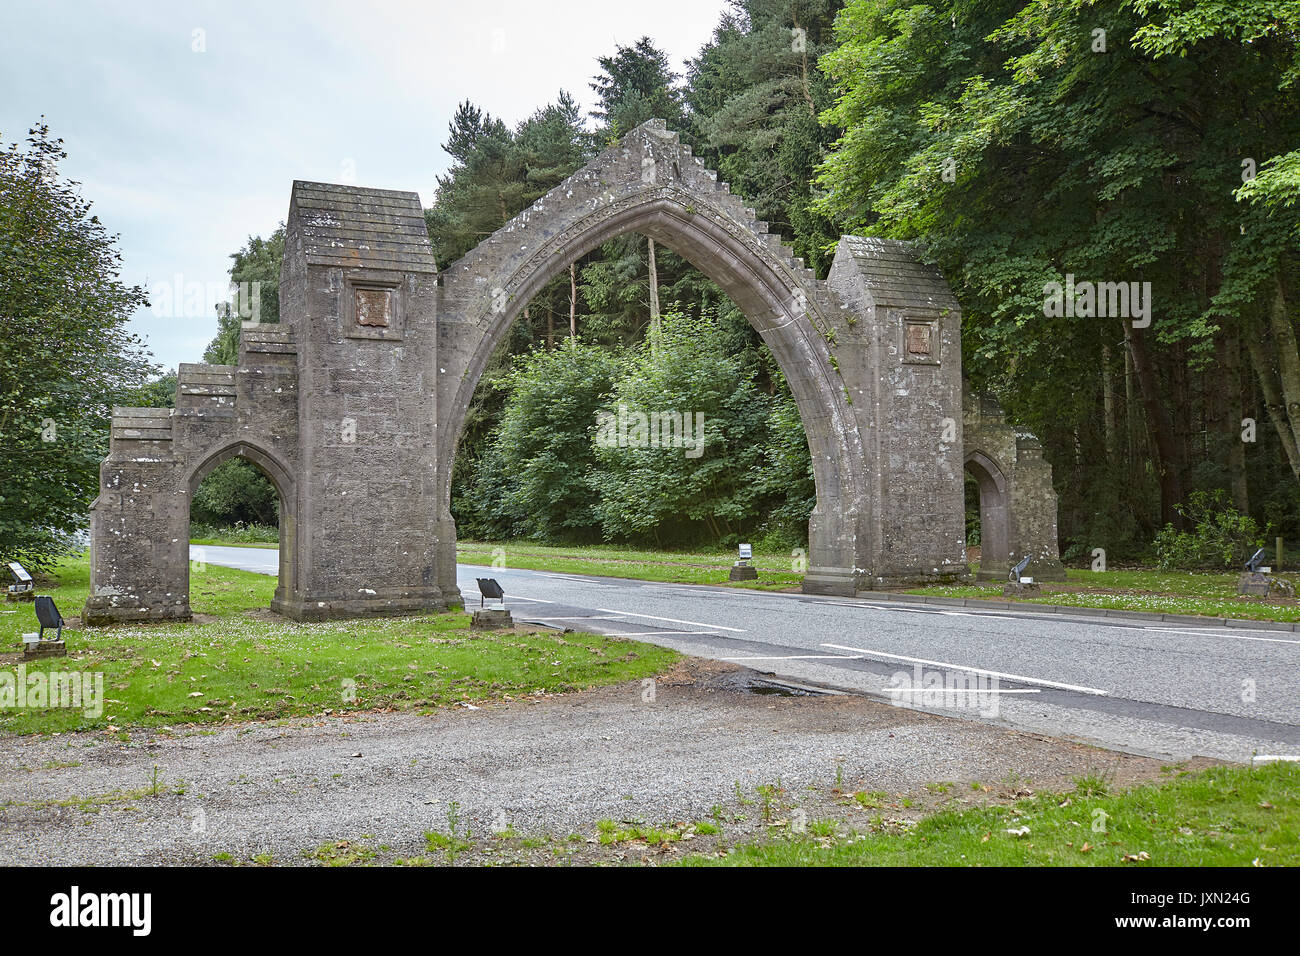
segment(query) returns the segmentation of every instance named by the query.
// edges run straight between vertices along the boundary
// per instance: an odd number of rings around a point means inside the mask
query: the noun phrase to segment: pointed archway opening
[[[966,451],[965,469],[969,479],[967,483],[967,502],[977,501],[980,556],[978,580],[1002,580],[1010,569],[1009,486],[1002,469],[991,458],[978,451]]]
[[[292,477],[275,456],[251,443],[237,441],[208,455],[190,473],[186,482],[190,540],[204,542],[190,545],[187,585],[191,605],[201,608],[207,600],[221,600],[221,595],[207,588],[203,577],[217,548],[224,550],[222,564],[266,574],[274,567],[277,584],[270,606],[274,608],[293,584],[295,515]],[[275,544],[260,542],[261,534],[222,535],[219,544],[205,541],[213,530],[224,528],[246,529],[276,527]]]
[[[816,500],[814,470],[800,410],[779,361],[748,312],[691,259],[688,245],[628,228],[570,262],[557,262],[529,299],[512,302],[509,327],[497,326],[495,350],[479,375],[456,450],[450,505],[459,533],[476,556],[480,543],[527,538],[551,544],[613,543],[650,548],[729,548],[740,540],[765,542],[770,549],[806,549],[809,520]],[[698,341],[700,354],[684,356],[714,370],[718,378],[703,384],[675,365],[684,341]],[[644,416],[644,447],[638,450],[638,416]],[[710,469],[710,489],[706,493],[699,472]],[[660,318],[652,321],[652,298],[658,302]]]

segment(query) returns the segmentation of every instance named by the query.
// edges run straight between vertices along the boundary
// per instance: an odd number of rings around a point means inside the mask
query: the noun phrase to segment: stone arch
[[[808,435],[818,503],[809,527],[813,569],[839,569],[843,578],[859,564],[850,551],[867,494],[864,479],[862,437],[831,349],[833,339],[829,289],[731,192],[659,121],[650,122],[609,150],[442,272],[441,320],[460,332],[455,353],[439,360],[440,433],[438,494],[445,522],[450,523],[450,483],[456,449],[473,392],[491,355],[526,304],[554,275],[605,241],[628,232],[639,232],[680,254],[717,283],[742,310],[772,352],[789,383]]]
[[[1003,410],[991,397],[967,392],[963,399],[964,421],[964,462],[980,484],[982,544],[987,541],[978,576],[980,580],[1004,580],[1010,568],[1026,556],[1031,559],[1025,573],[1040,580],[1063,580],[1067,574],[1059,559],[1057,536],[1057,497],[1053,488],[1051,467],[1043,458],[1041,444],[1030,432],[1007,424]]]
[[[945,281],[903,241],[842,236],[827,280],[820,280],[665,125],[655,119],[635,129],[440,274],[417,193],[295,181],[290,201],[281,277],[279,325],[244,324],[237,366],[181,365],[176,409],[113,409],[111,442],[92,513],[91,591],[83,618],[89,623],[188,617],[188,503],[198,480],[225,457],[241,453],[263,467],[280,489],[287,520],[282,521],[282,577],[272,609],[299,619],[406,613],[462,604],[456,581],[456,528],[449,509],[452,466],[470,399],[488,359],[525,303],[559,270],[611,237],[636,230],[674,250],[711,277],[746,314],[786,374],[808,437],[818,498],[810,523],[805,592],[845,595],[880,587],[965,580],[960,310]],[[1008,476],[1014,501],[1025,468],[1018,461]]]
[[[297,586],[296,567],[297,489],[291,469],[273,452],[247,439],[232,439],[196,455],[183,474],[182,483],[186,491],[186,514],[202,481],[219,465],[233,458],[241,458],[254,464],[275,486],[280,499],[278,586],[273,604],[283,603],[286,594],[294,592]]]
[[[293,509],[294,479],[287,466],[281,462],[278,456],[254,443],[244,439],[235,439],[224,443],[213,449],[196,456],[186,472],[185,481],[188,495],[192,498],[198,487],[211,471],[229,459],[237,457],[247,460],[258,466],[273,483],[284,501],[284,507]]]
[[[454,587],[454,523],[449,508],[452,464],[468,405],[483,368],[519,311],[549,278],[603,241],[626,232],[637,231],[676,251],[715,281],[739,306],[767,344],[788,380],[808,437],[818,498],[810,523],[806,591],[839,594],[909,582],[964,578],[960,447],[933,440],[942,423],[960,419],[960,311],[941,276],[918,262],[906,243],[843,237],[829,279],[822,281],[658,119],[637,128],[440,273],[438,395],[439,408],[438,475],[441,587],[446,594]]]
[[[1009,485],[1001,468],[984,453],[966,446],[965,452],[965,468],[978,482],[980,503],[981,557],[981,570],[978,576],[979,580],[993,580],[1005,577],[1005,568],[1010,566],[1009,530]]]

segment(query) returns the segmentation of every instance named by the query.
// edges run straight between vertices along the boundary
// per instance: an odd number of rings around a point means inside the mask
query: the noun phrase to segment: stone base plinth
[[[858,576],[850,568],[810,567],[804,577],[802,584],[802,593],[835,596],[852,596],[858,591]]]
[[[500,629],[514,626],[511,613],[508,609],[500,608],[480,608],[473,611],[472,616],[471,627],[477,629]]]
[[[23,659],[28,660],[44,658],[66,656],[67,652],[65,641],[60,639],[40,639],[38,635],[26,634],[23,637]]]
[[[1004,584],[1002,592],[1003,596],[1011,598],[1024,597],[1032,597],[1041,596],[1042,592],[1042,586],[1036,582],[1031,583],[1013,582],[1010,581]]]
[[[271,611],[298,621],[311,622],[340,619],[412,615],[434,613],[448,610],[447,603],[439,589],[423,588],[388,594],[363,594],[350,598],[329,598],[318,600],[283,598],[277,595],[271,602]]]
[[[1237,593],[1244,596],[1286,598],[1295,598],[1295,587],[1291,582],[1274,577],[1270,572],[1244,572],[1239,577]]]
[[[83,608],[81,616],[83,623],[88,626],[98,626],[145,621],[183,622],[193,620],[188,601],[178,603],[152,602],[145,606],[134,603],[113,603],[111,599],[91,597]]]
[[[729,581],[735,582],[740,581],[756,580],[758,577],[757,570],[752,565],[736,563],[732,566],[729,573]]]
[[[1239,595],[1258,596],[1268,596],[1270,588],[1270,575],[1263,572],[1245,572],[1239,576],[1237,592]]]

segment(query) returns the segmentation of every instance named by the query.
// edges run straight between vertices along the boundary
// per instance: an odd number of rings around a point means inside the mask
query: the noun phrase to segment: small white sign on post
[[[748,560],[752,559],[752,546],[746,542],[739,545],[739,558],[742,560]]]

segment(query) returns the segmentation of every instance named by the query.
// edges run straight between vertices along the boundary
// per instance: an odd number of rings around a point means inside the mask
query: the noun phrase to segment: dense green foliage
[[[269,525],[278,525],[279,505],[279,494],[274,485],[258,467],[246,460],[235,458],[218,465],[204,479],[195,493],[191,506],[191,520],[212,525],[233,525],[238,523]]]
[[[977,386],[994,391],[1015,418],[1040,435],[1062,493],[1060,530],[1078,556],[1099,545],[1115,556],[1140,552],[1164,523],[1182,524],[1179,504],[1194,490],[1228,490],[1239,511],[1267,516],[1292,538],[1300,532],[1292,395],[1300,396],[1300,367],[1290,313],[1297,294],[1297,214],[1287,203],[1290,151],[1300,139],[1300,102],[1295,89],[1299,6],[1293,2],[1253,3],[1249,11],[1215,0],[934,3],[852,0],[836,23],[837,48],[821,61],[836,82],[839,99],[823,118],[846,131],[821,168],[822,210],[850,230],[916,240],[951,281],[964,307],[964,367]],[[1153,319],[1146,329],[1120,317],[1047,317],[1043,286],[1068,274],[1090,281],[1149,281]],[[1256,442],[1242,441],[1243,418],[1260,421]],[[1254,165],[1269,174],[1243,186]]]
[[[702,540],[730,543],[737,531],[755,526],[761,519],[755,475],[763,461],[763,446],[770,402],[755,389],[740,360],[731,354],[721,330],[712,318],[695,319],[674,313],[666,317],[661,335],[633,351],[609,398],[592,484],[599,495],[597,509],[607,539],[636,541],[652,538],[655,544],[692,544]],[[647,417],[644,439],[640,434],[639,414]],[[658,429],[650,415],[660,416]]]
[[[98,490],[99,463],[107,452],[109,415],[114,404],[131,404],[153,369],[125,324],[133,310],[147,303],[143,289],[125,286],[119,279],[120,259],[115,240],[81,197],[78,183],[63,178],[58,165],[67,155],[43,123],[31,130],[25,147],[14,144],[0,150],[0,316],[4,323],[4,341],[0,348],[0,543],[5,561],[20,560],[33,569],[48,566],[68,534],[86,527],[90,504]]]
[[[520,357],[502,382],[508,397],[492,442],[486,447],[484,460],[471,469],[473,481],[452,499],[463,533],[483,537],[527,536],[543,540],[587,539],[597,535],[600,523],[589,482],[595,461],[591,432],[599,409],[617,374],[618,359],[603,349],[572,340],[553,350],[538,348]]]
[[[589,112],[566,92],[514,127],[467,101],[450,122],[445,148],[453,160],[426,218],[438,263],[444,268],[639,122],[661,116],[823,276],[842,232],[907,238],[948,277],[963,307],[964,372],[1042,440],[1060,498],[1059,528],[1065,557],[1086,562],[1098,546],[1114,561],[1143,558],[1204,564],[1226,528],[1300,538],[1300,353],[1292,315],[1300,289],[1300,1],[1260,0],[1245,7],[1222,0],[849,0],[734,0],[707,44],[679,73],[649,37],[597,59]],[[799,544],[814,500],[807,448],[792,399],[773,358],[733,303],[707,277],[667,249],[630,234],[611,240],[560,272],[526,307],[480,380],[461,440],[453,486],[453,511],[468,536],[679,543],[770,535]],[[648,449],[600,448],[593,439],[599,409],[619,405],[698,412],[722,429],[699,460]],[[1150,283],[1149,315],[1054,314],[1045,304],[1045,285],[1075,281]],[[231,278],[271,278],[279,254],[273,238],[240,251]],[[226,361],[238,325],[227,317],[209,358]]]
[[[703,542],[733,543],[740,536],[773,536],[782,543],[800,542],[811,503],[811,465],[800,421],[789,398],[764,394],[754,387],[755,373],[732,348],[732,338],[717,318],[668,314],[660,335],[618,353],[577,340],[549,350],[540,347],[520,357],[502,380],[505,397],[499,425],[471,472],[474,477],[452,500],[462,535],[479,538],[527,537],[542,541],[589,541],[601,539],[681,545]]]

